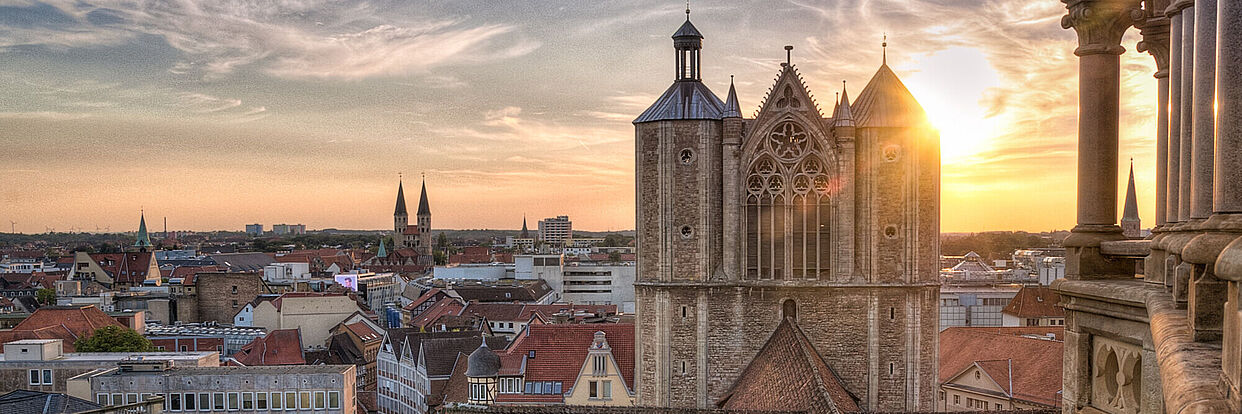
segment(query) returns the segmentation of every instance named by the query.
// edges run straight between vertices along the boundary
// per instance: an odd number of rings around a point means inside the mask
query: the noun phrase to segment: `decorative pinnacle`
[[[793,46],[791,45],[787,45],[783,47],[785,49],[787,53],[787,57],[786,66],[791,65],[791,51],[793,50]]]
[[[887,37],[886,33],[883,34],[882,43],[882,64],[886,64],[886,55],[887,41]]]
[[[686,3],[686,8],[685,12],[687,17],[687,20],[689,20],[690,12],[690,0],[687,0]]]

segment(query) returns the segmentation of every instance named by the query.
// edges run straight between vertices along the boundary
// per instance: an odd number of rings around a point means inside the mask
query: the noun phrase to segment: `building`
[[[961,326],[975,326],[988,327],[1004,326],[1004,319],[1002,311],[1013,299],[1023,287],[1010,284],[984,284],[980,285],[950,285],[942,287],[939,293],[940,302],[939,307],[939,329]]]
[[[263,267],[263,280],[276,283],[286,283],[309,282],[312,276],[309,262],[278,262]]]
[[[357,384],[360,390],[376,390],[376,370],[377,355],[383,341],[384,329],[370,320],[363,318],[355,321],[345,321],[333,328],[327,347],[328,362],[332,364],[352,364],[356,366]]]
[[[274,293],[259,273],[199,272],[195,277],[196,292],[192,298],[186,296],[179,299],[177,308],[185,308],[179,316],[186,317],[181,321],[194,322],[214,322],[220,324],[232,324],[235,316],[242,308],[262,295]],[[192,314],[185,313],[191,304],[195,305]]]
[[[1078,39],[1079,83],[1077,224],[1063,243],[1067,250],[1065,278],[1052,283],[1066,310],[1062,399],[1065,413],[1238,412],[1242,407],[1242,310],[1238,294],[1242,276],[1242,220],[1242,175],[1242,83],[1242,25],[1242,2],[1200,0],[1153,1],[1089,0],[1065,2],[1068,12],[1060,21],[1062,28],[1074,29]],[[1118,224],[1120,163],[1119,140],[1121,99],[1149,105],[1155,115],[1155,227],[1149,240],[1129,239]],[[1120,87],[1121,40],[1132,27],[1137,27],[1142,51],[1155,57],[1157,101],[1149,102],[1149,95]]]
[[[161,275],[158,262],[152,252],[104,253],[89,253],[80,251],[75,253],[75,265],[69,277],[73,279],[80,279],[91,280],[112,288],[126,288],[148,284],[159,285],[161,281]]]
[[[560,294],[560,301],[571,303],[592,304],[608,304],[617,305],[622,312],[631,313],[635,311],[634,283],[636,276],[636,266],[632,263],[613,263],[605,261],[566,261],[562,255],[514,255],[515,277],[520,280],[543,279],[555,291]]]
[[[416,329],[389,329],[386,334],[382,345],[377,355],[377,404],[382,414],[425,413],[443,402],[445,387],[454,374],[460,358],[464,364],[464,356],[477,347],[484,336],[478,331],[444,332],[422,332]],[[487,337],[491,347],[502,348],[507,344],[504,338]],[[456,372],[459,376],[465,372]]]
[[[261,236],[264,232],[264,228],[263,224],[255,223],[257,224],[249,224],[245,225],[245,232],[252,236]]]
[[[483,405],[501,404],[611,406],[635,406],[634,381],[634,324],[582,324],[578,325],[532,325],[506,348],[497,348],[481,341],[469,356],[466,376],[468,387],[467,400],[458,402]]]
[[[953,327],[940,333],[940,364],[936,411],[947,412],[970,411],[1036,410],[1061,407],[1062,327],[984,328]]]
[[[538,222],[538,239],[545,243],[557,246],[562,246],[565,240],[573,238],[572,223],[568,216],[558,216],[553,218],[546,218]]]
[[[1041,286],[1047,286],[1057,279],[1064,278],[1065,270],[1065,248],[1040,248],[1036,249],[1024,249],[1016,250],[1012,255],[1014,266],[1013,271],[1028,274],[1035,274]],[[1029,279],[1029,276],[1023,275],[1021,279]]]
[[[807,330],[806,337],[866,411],[914,411],[934,408],[939,252],[939,141],[922,108],[890,67],[883,63],[853,102],[845,89],[830,116],[820,110],[791,60],[791,46],[769,93],[753,119],[743,118],[736,92],[732,87],[724,103],[702,82],[702,35],[688,18],[673,35],[677,72],[672,86],[634,121],[636,145],[637,300],[637,405],[703,409],[717,407],[782,320],[795,312],[799,326],[833,326],[832,330]]]
[[[307,232],[304,224],[274,224],[272,227],[273,234],[278,235],[303,235]]]
[[[223,349],[218,352],[223,357],[233,355],[256,338],[266,336],[266,332],[263,328],[243,327],[229,327],[212,324],[182,324],[170,325],[152,324],[146,326],[145,335],[158,349],[162,346],[169,351],[191,351],[197,346],[199,350],[212,350],[216,344],[223,344]]]
[[[409,226],[408,217],[402,183],[399,182],[396,205],[394,212],[394,253],[408,248],[417,253],[419,264],[432,265],[432,241],[431,218],[425,180],[423,179],[415,226]]]
[[[352,274],[357,276],[357,291],[361,300],[372,310],[380,310],[391,304],[399,304],[399,298],[404,289],[404,280],[395,273],[386,273],[356,272]]]
[[[1051,288],[1045,287],[1026,286],[1022,288],[1002,311],[1002,326],[1010,327],[1021,326],[1063,326],[1065,322],[1065,310],[1059,305],[1060,297]]]
[[[324,347],[330,335],[330,330],[338,324],[362,310],[354,299],[344,294],[300,292],[301,293],[286,293],[275,299],[261,302],[254,307],[254,326],[264,328],[270,331],[284,329],[298,329],[303,347],[315,349]]]
[[[74,342],[81,338],[92,336],[96,330],[107,326],[128,327],[116,319],[106,314],[93,305],[80,305],[78,306],[48,306],[40,308],[9,330],[0,331],[0,343],[6,343],[17,340],[26,339],[59,339],[66,353],[75,351]]]
[[[17,390],[0,395],[0,407],[4,407],[6,412],[40,414],[73,414],[104,408],[101,405],[85,400],[68,396],[62,393],[50,393],[37,391]]]
[[[65,346],[62,339],[29,339],[8,342],[4,344],[4,353],[0,358],[0,390],[10,390],[21,389],[48,392],[66,392],[66,385],[68,378],[97,369],[115,367],[118,362],[135,357],[168,362],[174,366],[219,366],[219,354],[215,352],[161,352],[141,353],[119,352],[91,353],[78,353],[62,352]]]
[[[236,353],[232,355],[232,359],[245,366],[303,365],[307,363],[305,356],[303,343],[298,329],[278,329],[270,331],[264,336],[256,338],[244,346]]]
[[[220,411],[266,412],[270,410],[297,410],[301,412],[321,412],[327,414],[351,414],[356,412],[355,406],[354,367],[350,365],[279,366],[175,367],[161,361],[129,360],[110,368],[96,370],[78,375],[69,380],[68,394],[77,398],[88,399],[99,404],[119,404],[146,400],[150,396],[161,396],[167,402],[165,412]]]

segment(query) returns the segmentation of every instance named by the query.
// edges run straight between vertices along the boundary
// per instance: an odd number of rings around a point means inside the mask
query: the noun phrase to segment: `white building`
[[[632,263],[566,262],[563,255],[517,255],[515,259],[515,278],[521,280],[544,279],[553,290],[560,293],[562,302],[589,304],[615,304],[622,313],[633,313],[635,297],[633,285],[636,273],[636,266]]]
[[[44,264],[41,260],[27,259],[5,259],[4,261],[0,261],[0,273],[22,273],[26,274],[44,271]]]
[[[942,286],[940,293],[940,329],[957,326],[1003,326],[1003,316],[1002,311],[1017,294],[1021,289],[1020,285],[1007,285],[990,285],[970,286],[950,285]]]
[[[538,238],[545,243],[560,244],[567,240],[573,238],[572,227],[572,223],[568,216],[556,216],[558,217],[542,219],[538,223]]]
[[[288,262],[284,263],[273,263],[264,267],[264,280],[268,282],[289,282],[308,281],[311,279],[310,264],[303,262]]]
[[[510,263],[483,263],[479,264],[456,264],[444,266],[436,266],[433,270],[433,277],[437,279],[452,280],[472,280],[493,281],[503,279],[511,279],[515,278],[515,271],[514,264]]]

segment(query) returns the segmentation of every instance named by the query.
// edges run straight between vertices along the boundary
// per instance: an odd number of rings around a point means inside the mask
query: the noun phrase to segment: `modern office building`
[[[558,217],[542,219],[538,223],[538,238],[545,243],[550,243],[556,245],[561,245],[565,240],[573,238],[572,223],[568,216],[556,216]]]

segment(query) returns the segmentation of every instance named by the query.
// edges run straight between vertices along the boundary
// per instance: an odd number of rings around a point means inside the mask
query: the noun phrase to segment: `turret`
[[[834,133],[838,139],[855,139],[856,125],[852,113],[848,93],[845,86],[844,80],[840,100],[834,109],[833,120],[833,129]]]
[[[394,212],[394,247],[399,248],[406,247],[404,241],[404,235],[408,226],[408,214],[403,189],[403,183],[399,180],[398,190]]]
[[[153,245],[150,240],[149,235],[145,221],[145,214],[140,212],[140,224],[134,246],[140,250],[138,251],[144,252],[153,247]]]

